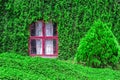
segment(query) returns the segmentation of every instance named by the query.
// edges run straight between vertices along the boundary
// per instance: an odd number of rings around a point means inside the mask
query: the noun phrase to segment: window
[[[50,57],[54,57],[58,56],[58,37],[57,30],[57,26],[56,24],[51,22],[45,23],[43,22],[45,21],[38,21],[30,25],[30,31],[29,46],[29,52],[30,56],[35,56]]]

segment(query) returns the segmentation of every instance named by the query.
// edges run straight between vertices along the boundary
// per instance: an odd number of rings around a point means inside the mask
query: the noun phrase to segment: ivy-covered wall
[[[30,34],[29,31],[29,25],[33,22],[37,21],[38,19],[42,19],[46,21],[48,21],[52,20],[52,21],[57,23],[58,27],[59,45],[59,58],[64,59],[68,59],[73,58],[76,52],[76,48],[78,47],[80,38],[82,38],[85,34],[90,28],[90,27],[93,23],[93,21],[99,18],[104,22],[111,22],[112,28],[112,29],[120,44],[120,5],[115,1],[117,0],[60,0],[13,0],[0,0],[0,10],[1,8],[0,15],[0,52],[5,52],[14,51],[18,53],[27,54],[28,52],[28,39]]]

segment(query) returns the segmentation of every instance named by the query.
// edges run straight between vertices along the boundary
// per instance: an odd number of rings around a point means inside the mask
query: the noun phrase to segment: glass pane
[[[35,40],[31,40],[31,54],[36,54],[36,41]]]
[[[56,40],[54,38],[53,43],[54,49],[54,53],[56,53]]]
[[[45,27],[46,31],[46,36],[53,36],[53,24],[51,23],[46,23],[46,29]]]
[[[42,40],[40,39],[41,40],[37,40],[33,39],[35,40],[31,40],[31,54],[42,54]]]
[[[30,26],[31,28],[30,27],[31,30],[31,36],[35,36],[35,23],[34,23]]]
[[[36,40],[36,54],[42,54],[42,40]]]
[[[53,25],[53,35],[56,36],[57,34],[57,24],[55,22]]]
[[[56,51],[56,40],[46,40],[45,43],[45,54],[46,54],[50,55],[48,54],[54,54]]]
[[[36,36],[42,36],[42,22],[38,21],[40,22],[35,23],[36,28],[36,32],[35,30],[36,33]]]

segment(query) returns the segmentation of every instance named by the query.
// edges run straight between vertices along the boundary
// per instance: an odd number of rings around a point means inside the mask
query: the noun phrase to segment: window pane
[[[56,40],[54,38],[53,42],[54,50],[54,55],[56,52],[56,46],[57,48],[56,44]]]
[[[35,36],[35,23],[34,23],[30,26],[31,28],[30,27],[31,30],[31,36]]]
[[[42,54],[42,40],[36,40],[36,53],[38,54]]]
[[[56,40],[45,40],[45,54],[49,54],[47,55],[52,54],[56,53]]]
[[[53,25],[53,35],[56,36],[57,34],[57,24],[55,22]]]
[[[53,24],[51,23],[46,23],[46,29],[45,27],[46,30],[46,34],[45,32],[46,36],[53,36]]]
[[[31,40],[31,53],[34,54],[42,54],[42,40],[40,39],[41,40],[37,40],[33,39],[35,40]]]
[[[42,36],[42,22],[38,21],[40,22],[36,22],[35,24],[36,28],[36,36]]]
[[[31,40],[31,54],[36,54],[36,41],[35,40]]]

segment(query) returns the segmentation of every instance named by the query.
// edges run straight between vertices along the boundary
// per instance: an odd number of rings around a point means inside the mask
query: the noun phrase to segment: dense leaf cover
[[[80,66],[82,65],[72,64],[71,63],[54,59],[45,59],[37,57],[21,56],[17,54],[13,53],[3,53],[1,54],[0,55],[0,79],[3,80],[100,80],[98,79],[105,80],[119,80],[120,78],[120,73],[119,71],[115,71],[110,69],[96,69]]]
[[[83,37],[90,28],[94,21],[95,20],[99,18],[104,22],[110,22],[112,25],[112,30],[114,34],[117,38],[120,44],[120,7],[117,3],[116,0],[66,0],[49,0],[31,0],[0,0],[0,52],[12,52],[10,51],[16,52],[21,54],[21,53],[26,55],[28,52],[28,39],[30,34],[29,31],[29,25],[33,22],[37,21],[38,19],[42,19],[46,21],[52,21],[56,23],[57,23],[58,28],[59,42],[59,58],[62,59],[68,59],[73,58],[76,52],[76,48],[77,48],[79,44],[79,40]]]
[[[85,36],[85,37],[82,38],[79,44],[79,46],[77,50],[77,54],[76,54],[75,58],[77,62],[81,62],[79,61],[85,62],[86,65],[94,67],[105,67],[109,65],[111,66],[115,66],[115,64],[117,64],[119,62],[120,58],[120,50],[118,42],[116,38],[108,26],[109,25],[102,22],[100,20],[96,20],[98,21],[95,21],[91,28],[87,33]]]

